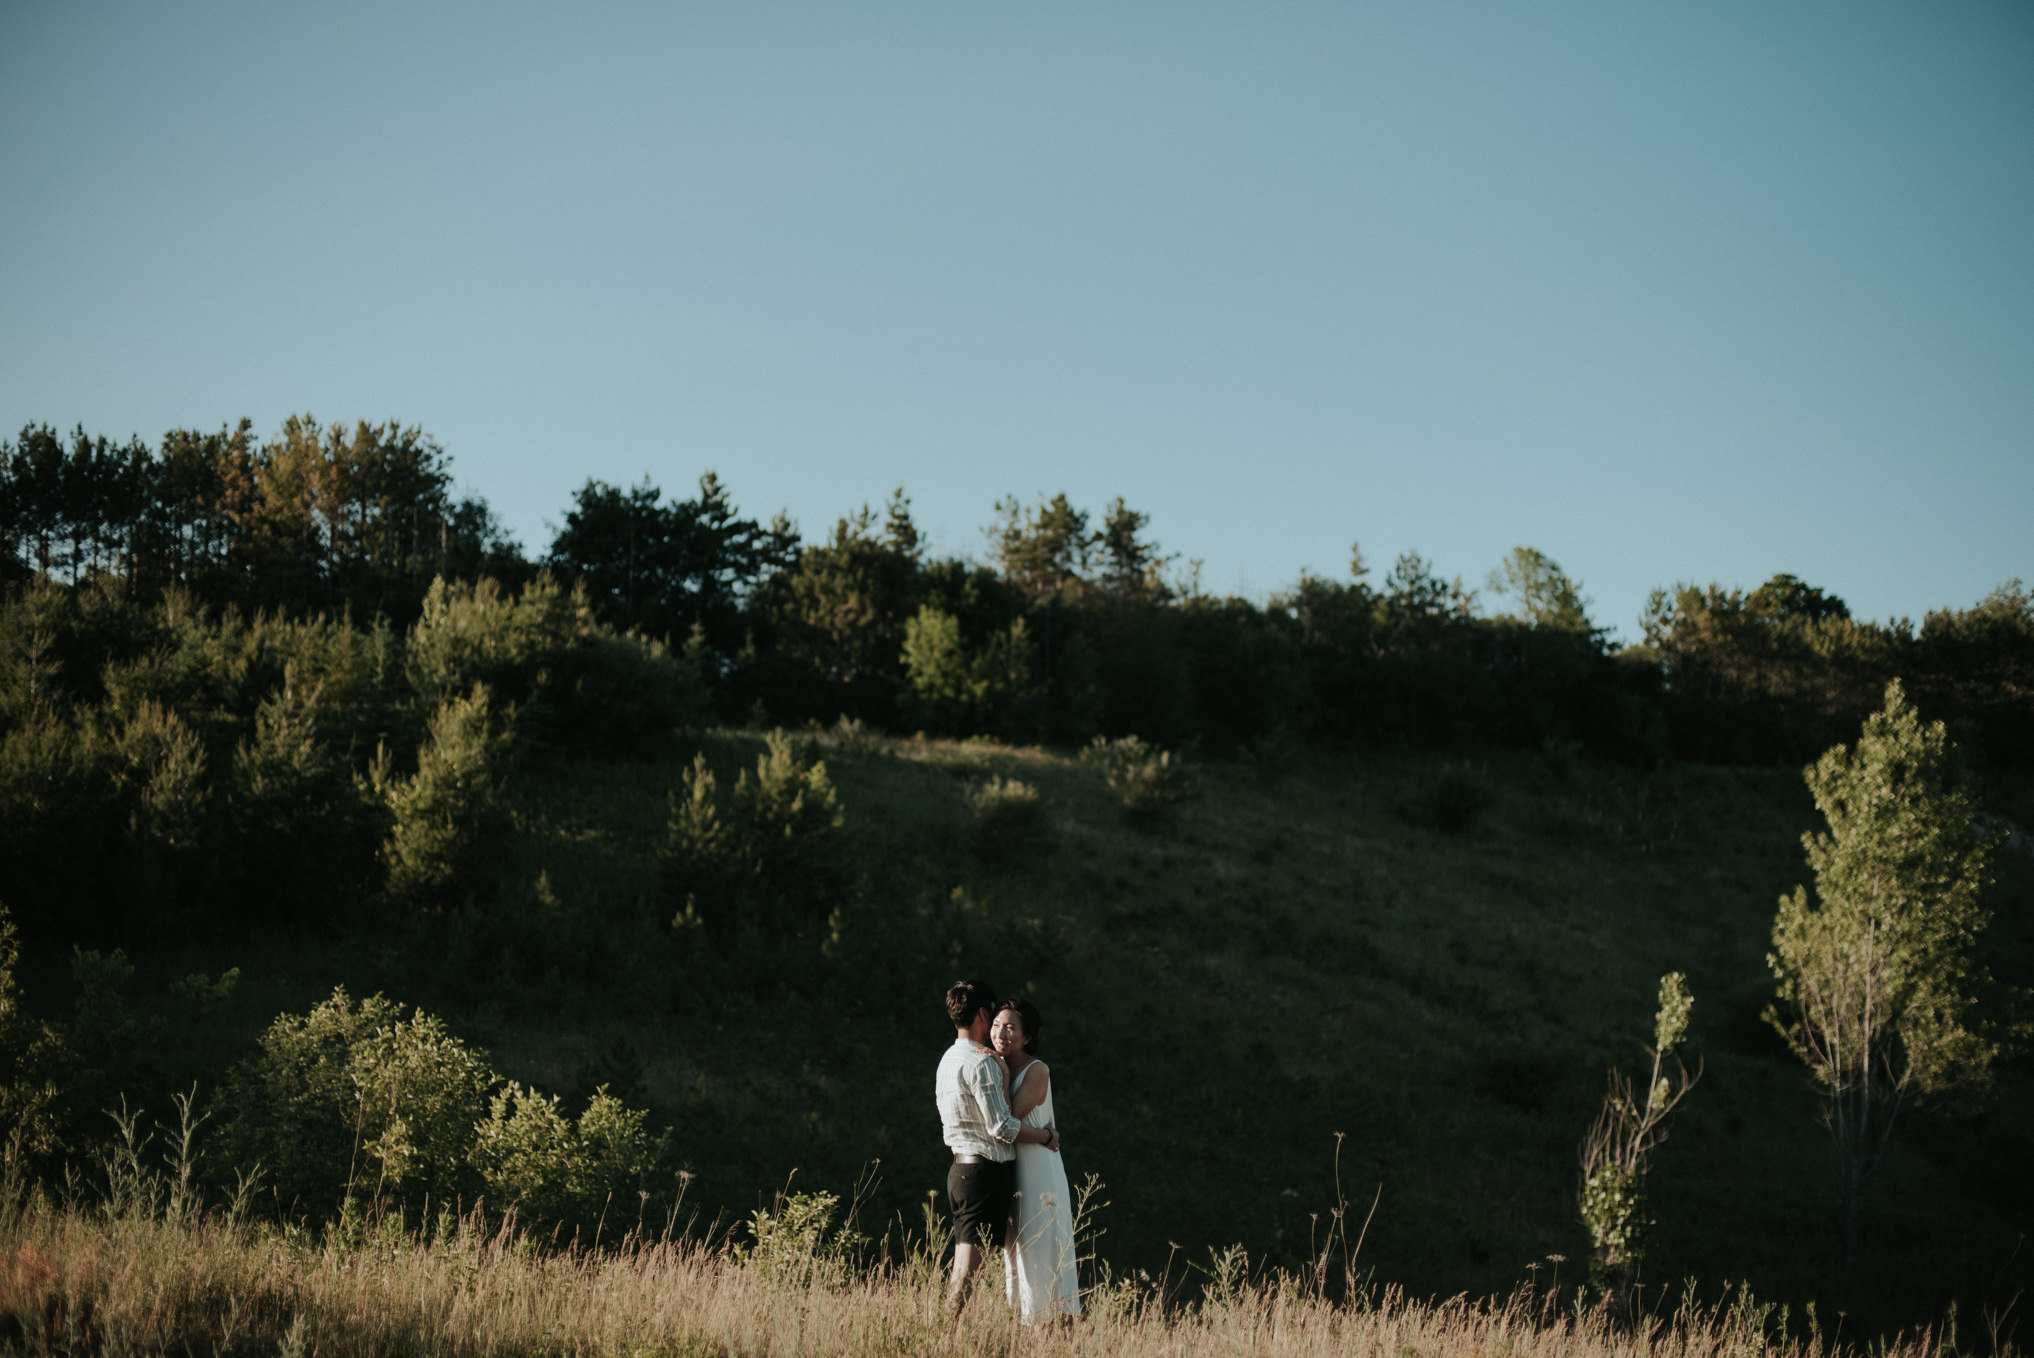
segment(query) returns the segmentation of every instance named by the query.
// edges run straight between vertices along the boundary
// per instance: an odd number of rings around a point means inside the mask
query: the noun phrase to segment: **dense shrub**
[[[133,929],[187,929],[207,920],[322,916],[362,892],[373,874],[375,805],[355,784],[365,757],[398,726],[396,640],[385,625],[212,614],[175,590],[144,608],[113,583],[69,590],[39,580],[0,599],[0,863],[27,932],[48,941],[131,939]]]
[[[345,618],[294,619],[273,615],[215,614],[179,591],[170,591],[139,620],[149,645],[130,657],[111,657],[100,674],[109,711],[127,715],[149,701],[180,714],[223,756],[263,702],[286,684],[318,692],[317,729],[320,736],[352,759],[401,726],[401,709],[407,698],[400,683],[400,639],[382,618],[360,626]]]
[[[649,1135],[646,1111],[628,1109],[602,1085],[576,1120],[563,1113],[559,1100],[511,1081],[492,1096],[487,1117],[477,1125],[472,1157],[492,1204],[516,1204],[525,1221],[596,1225],[612,1206],[632,1222],[649,1188],[653,1171],[666,1148],[666,1138]]]
[[[466,1152],[495,1080],[484,1053],[467,1048],[437,1019],[417,1012],[405,1019],[403,1006],[377,995],[354,1004],[343,988],[302,1016],[280,1015],[259,1040],[257,1052],[233,1068],[222,1094],[228,1157],[242,1168],[262,1165],[285,1211],[319,1214],[335,1209],[349,1193],[381,1189],[405,1199],[411,1187],[446,1201],[478,1184],[467,1171]]]
[[[511,744],[511,735],[495,725],[486,688],[478,683],[468,695],[442,702],[419,751],[417,771],[407,778],[383,778],[391,825],[383,849],[389,895],[414,906],[442,902],[463,885],[469,889],[485,880],[508,822],[498,799]]]
[[[0,596],[0,872],[26,933],[55,943],[131,941],[135,930],[191,929],[221,922],[332,920],[371,894],[384,868],[394,897],[412,901],[444,900],[488,856],[508,721],[553,743],[591,749],[654,750],[672,726],[702,718],[706,709],[695,665],[638,636],[618,634],[594,617],[583,596],[541,579],[513,596],[490,581],[434,585],[415,630],[400,638],[386,622],[211,611],[177,588],[144,606],[116,580],[69,588],[41,578]],[[484,712],[468,696],[486,683],[498,707]],[[390,777],[416,757],[414,777]]]
[[[342,987],[304,1016],[282,1015],[260,1039],[257,1052],[235,1067],[222,1092],[224,1145],[231,1162],[244,1169],[260,1163],[286,1213],[322,1215],[359,1196],[418,1209],[428,1200],[446,1206],[485,1191],[498,1209],[520,1203],[526,1224],[585,1221],[614,1194],[634,1205],[666,1143],[646,1132],[646,1115],[599,1091],[576,1122],[565,1117],[556,1100],[500,1078],[484,1053],[455,1037],[440,1019],[375,996],[354,1004]]]
[[[844,902],[846,878],[838,841],[844,816],[823,762],[810,760],[781,731],[770,734],[754,768],[740,773],[732,798],[724,807],[716,778],[702,754],[685,774],[683,796],[673,793],[666,843],[661,859],[663,885],[681,927],[700,923],[723,939],[749,929],[795,930],[825,919]]]

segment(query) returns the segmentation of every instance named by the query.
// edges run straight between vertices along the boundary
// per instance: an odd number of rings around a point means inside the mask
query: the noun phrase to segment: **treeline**
[[[721,719],[796,724],[846,716],[894,729],[1067,743],[1123,734],[1219,754],[1271,754],[1299,743],[1394,743],[1450,748],[1554,742],[1622,763],[1802,761],[1852,731],[1896,675],[1925,715],[1952,721],[1963,743],[1999,765],[2034,765],[2034,598],[2012,581],[1969,609],[1932,612],[1920,624],[1858,622],[1838,597],[1784,574],[1751,591],[1685,585],[1655,592],[1639,644],[1613,650],[1589,618],[1578,585],[1540,552],[1515,548],[1478,593],[1409,552],[1377,581],[1358,551],[1345,578],[1304,577],[1264,602],[1209,594],[1149,537],[1147,517],[1118,500],[1095,517],[1065,499],[998,503],[985,562],[929,555],[901,490],[878,512],[864,506],[809,543],[781,515],[767,524],[741,515],[711,472],[691,499],[588,481],[544,554],[527,557],[479,498],[454,496],[445,455],[423,432],[395,424],[321,427],[305,416],[258,442],[246,423],[211,434],[172,430],[156,448],[33,427],[0,448],[0,569],[18,581],[119,582],[141,600],[168,590],[223,617],[349,618],[356,631],[387,623],[392,641],[421,616],[432,580],[497,580],[510,595],[544,571],[614,634],[652,636],[687,657]]]
[[[394,423],[320,426],[307,416],[288,418],[275,438],[258,443],[247,420],[212,433],[173,429],[153,448],[136,437],[123,444],[76,429],[67,439],[48,426],[28,426],[14,443],[0,444],[0,580],[24,581],[39,575],[72,583],[113,576],[146,593],[177,585],[213,607],[391,618],[400,626],[412,620],[434,576],[523,578],[529,569],[481,499],[454,496],[445,453],[419,429]]]

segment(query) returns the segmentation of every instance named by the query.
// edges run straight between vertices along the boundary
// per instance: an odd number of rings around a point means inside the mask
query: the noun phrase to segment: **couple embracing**
[[[1071,1200],[1054,1119],[1050,1071],[1036,1056],[1042,1017],[1027,999],[998,1002],[986,985],[964,980],[947,990],[946,1009],[957,1035],[936,1070],[936,1096],[946,1144],[954,1155],[946,1186],[952,1210],[955,1250],[947,1302],[956,1313],[964,1305],[974,1275],[995,1248],[1006,1255],[1006,1296],[1025,1324],[1079,1315]]]

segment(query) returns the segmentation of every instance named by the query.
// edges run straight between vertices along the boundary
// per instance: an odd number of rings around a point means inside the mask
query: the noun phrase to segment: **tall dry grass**
[[[423,1233],[388,1222],[310,1233],[251,1224],[228,1213],[116,1212],[32,1198],[0,1215],[0,1349],[23,1354],[529,1355],[533,1354],[806,1355],[1236,1355],[1479,1358],[1829,1358],[1850,1351],[1835,1335],[1790,1333],[1784,1315],[1742,1297],[1705,1306],[1688,1297],[1664,1313],[1623,1326],[1554,1292],[1522,1292],[1500,1301],[1418,1301],[1388,1292],[1335,1303],[1286,1277],[1254,1281],[1232,1275],[1193,1304],[1170,1298],[1162,1288],[1111,1286],[1092,1298],[1088,1316],[1070,1328],[1025,1330],[986,1287],[955,1326],[945,1318],[936,1260],[921,1250],[875,1268],[819,1267],[794,1276],[696,1240],[631,1236],[607,1250],[548,1250],[476,1214]],[[1929,1332],[1865,1347],[1884,1358],[1939,1358],[1956,1351],[1954,1337]]]

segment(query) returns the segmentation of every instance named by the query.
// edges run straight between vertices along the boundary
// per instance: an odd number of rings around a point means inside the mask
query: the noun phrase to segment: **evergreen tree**
[[[487,687],[477,683],[468,695],[443,702],[432,719],[414,776],[398,781],[379,774],[393,822],[383,849],[391,897],[420,906],[448,901],[463,889],[470,891],[490,874],[508,820],[498,798],[513,737],[491,717]]]
[[[208,434],[179,429],[164,434],[152,471],[152,492],[143,515],[137,570],[138,582],[151,587],[180,582],[211,602],[236,601],[246,596],[246,581],[236,578],[235,568],[244,565],[244,536],[253,515],[255,446],[251,421],[243,418],[235,427]]]
[[[1150,515],[1129,508],[1120,495],[1107,506],[1098,540],[1103,566],[1101,579],[1104,586],[1117,597],[1153,602],[1165,602],[1170,594],[1164,579],[1164,571],[1174,558],[1161,553],[1157,545],[1144,535]]]
[[[810,760],[779,730],[769,735],[753,769],[740,772],[728,806],[719,795],[717,782],[702,754],[684,777],[684,796],[672,795],[665,848],[660,856],[662,884],[676,910],[673,925],[681,929],[702,926],[724,942],[748,931],[786,937],[830,918],[844,903],[846,884],[838,834],[845,817],[823,761]]]
[[[1768,962],[1778,982],[1778,1001],[1765,1014],[1820,1085],[1839,1158],[1847,1263],[1854,1262],[1862,1193],[1908,1100],[1984,1091],[2000,1047],[1974,1013],[1984,975],[1975,946],[1990,917],[1983,901],[1995,839],[1973,829],[1980,802],[1973,776],[1940,722],[1923,725],[1897,679],[1886,688],[1884,708],[1866,721],[1856,747],[1833,747],[1803,773],[1829,830],[1802,838],[1816,891],[1800,887],[1780,900]]]
[[[1082,582],[1101,536],[1091,530],[1087,513],[1074,508],[1063,492],[1027,511],[1014,497],[1005,497],[996,503],[997,522],[989,531],[992,554],[1003,578],[1031,599],[1040,600],[1064,594]]]
[[[1415,552],[1400,554],[1386,580],[1383,602],[1385,616],[1395,630],[1415,634],[1428,634],[1451,620],[1465,620],[1473,613],[1475,593],[1464,589],[1459,578],[1448,580],[1440,576],[1431,564]]]
[[[647,480],[628,491],[591,479],[578,493],[546,561],[569,579],[582,581],[605,621],[663,638],[684,638],[698,624],[716,650],[730,655],[741,642],[743,606],[755,585],[794,561],[798,534],[781,514],[767,526],[739,516],[725,488],[711,470],[702,476],[697,499],[659,504],[663,493]]]
[[[874,513],[865,505],[856,513],[839,520],[828,542],[804,548],[795,566],[777,577],[770,606],[787,659],[805,668],[828,685],[854,687],[876,680],[891,694],[901,676],[901,657],[905,627],[916,601],[920,538],[901,488],[892,496],[880,531]]]

